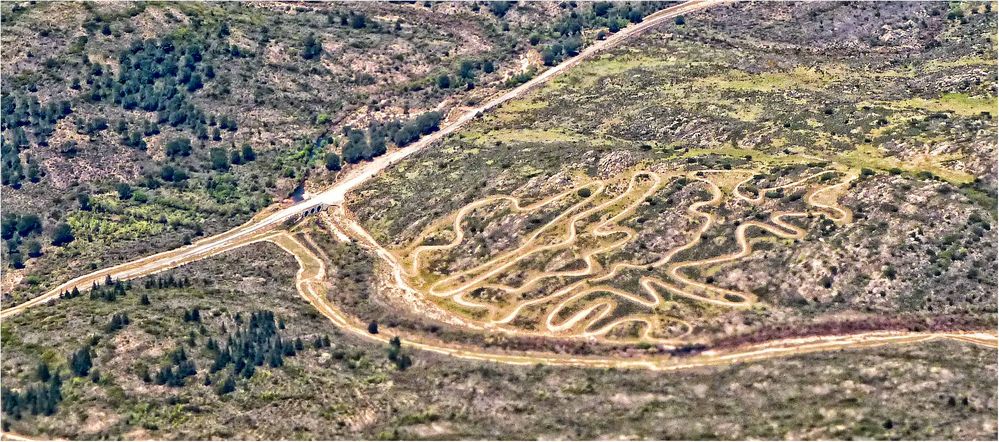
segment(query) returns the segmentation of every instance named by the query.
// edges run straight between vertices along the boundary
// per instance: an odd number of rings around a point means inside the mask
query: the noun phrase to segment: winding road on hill
[[[520,365],[546,364],[550,365],[597,368],[629,368],[668,371],[722,365],[818,352],[855,348],[867,348],[888,345],[910,344],[950,339],[993,348],[997,347],[996,336],[987,332],[892,332],[888,331],[829,336],[815,336],[778,340],[720,351],[712,350],[688,357],[671,357],[660,355],[625,357],[596,356],[592,357],[549,353],[524,352],[510,353],[483,350],[465,345],[432,341],[423,337],[400,334],[405,346],[462,359]],[[300,294],[324,316],[341,329],[363,339],[387,344],[393,334],[387,333],[372,334],[367,331],[367,324],[346,314],[327,299],[325,285],[326,268],[323,260],[289,232],[274,232],[261,240],[271,242],[295,257],[300,267],[296,275],[296,287]]]
[[[351,333],[369,340],[387,342],[388,336],[384,334],[374,335],[367,333],[366,325],[342,312],[327,299],[324,286],[326,273],[323,261],[287,231],[277,229],[302,215],[329,206],[343,206],[346,194],[391,165],[451,134],[483,113],[521,95],[590,57],[644,31],[682,14],[690,13],[723,2],[718,0],[695,0],[651,14],[641,23],[630,26],[602,41],[598,41],[574,57],[546,71],[524,84],[503,94],[447,123],[440,130],[406,147],[384,155],[349,171],[332,187],[304,201],[285,208],[264,212],[245,224],[226,232],[178,249],[167,251],[75,278],[34,299],[0,312],[0,318],[7,318],[29,308],[54,301],[62,293],[75,287],[84,290],[108,277],[125,280],[151,275],[236,248],[262,241],[272,242],[295,256],[300,266],[296,279],[296,286],[300,294],[336,325]],[[648,358],[588,357],[540,353],[520,353],[512,354],[488,351],[456,344],[436,342],[416,336],[403,336],[410,347],[466,359],[530,365],[541,363],[572,366],[638,368],[668,370],[733,363],[819,351],[927,341],[939,339],[955,339],[979,345],[996,347],[996,335],[987,332],[921,333],[873,332],[843,336],[819,336],[774,341],[723,351],[708,351],[691,357],[679,358],[662,357]],[[402,265],[395,263],[396,279],[401,279]]]
[[[537,331],[508,326],[516,320],[523,322],[525,308],[543,308],[548,314],[539,326],[545,336],[595,338],[617,342],[639,342],[681,345],[679,339],[691,333],[694,327],[683,316],[652,313],[657,307],[671,304],[661,291],[696,302],[732,309],[749,308],[756,302],[756,296],[749,292],[727,289],[690,278],[682,270],[736,261],[752,254],[749,229],[758,230],[782,239],[804,239],[808,231],[789,222],[785,218],[805,218],[817,213],[841,225],[852,220],[850,210],[833,202],[829,204],[818,202],[814,198],[852,182],[858,175],[834,170],[825,170],[783,185],[763,189],[758,198],[747,197],[738,189],[755,175],[754,170],[704,170],[664,174],[648,171],[629,172],[607,180],[590,181],[525,206],[518,197],[507,195],[490,196],[473,202],[430,226],[414,239],[411,246],[397,253],[405,264],[398,270],[429,296],[449,299],[471,311],[488,312],[486,320],[476,321],[480,327],[516,334],[539,335]],[[591,193],[531,232],[514,248],[466,270],[437,275],[424,271],[431,260],[422,257],[428,252],[448,252],[466,241],[463,222],[474,210],[496,203],[506,203],[514,213],[527,214],[565,199],[586,189]],[[707,186],[711,199],[692,203],[686,211],[691,221],[701,224],[688,241],[673,248],[653,263],[612,262],[601,265],[595,257],[618,250],[638,236],[638,231],[621,224],[649,197],[671,183],[671,178]],[[743,176],[750,175],[731,190],[735,201],[757,206],[763,204],[769,191],[802,187],[816,178],[843,175],[844,179],[808,191],[804,198],[806,211],[774,211],[767,222],[750,219],[737,224],[734,235],[738,251],[704,258],[673,262],[675,257],[701,244],[708,229],[719,224],[716,214],[700,210],[709,207],[718,208],[725,200],[722,182]],[[583,261],[584,267],[535,272],[520,265],[539,254],[553,251],[572,252],[572,262]],[[641,290],[633,292],[608,283],[628,269],[650,272],[665,266],[664,273],[641,276],[638,282]],[[542,281],[556,282],[564,277],[582,277],[539,297],[534,291]],[[629,339],[606,338],[614,329],[622,325],[640,326],[644,332]],[[504,293],[499,305],[467,298],[476,291],[486,289]],[[448,244],[422,245],[428,237],[444,228],[453,231],[453,238]],[[497,282],[508,274],[526,275],[513,287]],[[360,238],[385,257],[388,253],[366,234]],[[350,226],[350,232],[364,232],[354,220],[346,219],[341,223]],[[619,194],[607,193],[607,189],[621,186],[623,180],[628,184]],[[630,306],[628,314],[614,314],[616,309],[626,304]],[[400,266],[397,259],[386,260],[390,267]],[[613,235],[612,241],[599,240]],[[664,332],[671,325],[674,333]]]
[[[657,12],[646,17],[642,22],[628,26],[603,40],[594,42],[577,55],[541,73],[529,81],[494,98],[482,105],[464,113],[454,120],[446,124],[438,131],[424,137],[406,147],[395,150],[349,170],[330,188],[291,206],[258,216],[244,224],[221,234],[198,241],[188,246],[160,253],[77,277],[19,305],[0,311],[0,318],[5,318],[21,312],[30,307],[47,303],[56,299],[65,291],[70,291],[75,287],[81,290],[89,289],[94,282],[101,283],[108,277],[125,280],[157,273],[239,247],[301,215],[326,206],[339,205],[345,201],[346,194],[390,166],[453,133],[482,114],[510,100],[518,97],[587,59],[649,29],[681,15],[693,12],[724,2],[724,0],[692,0]]]

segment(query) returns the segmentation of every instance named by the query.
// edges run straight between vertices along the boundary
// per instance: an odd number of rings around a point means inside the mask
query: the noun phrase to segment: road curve
[[[643,22],[631,25],[601,41],[592,44],[577,55],[547,70],[525,83],[465,113],[436,132],[424,137],[408,146],[378,157],[360,167],[350,170],[330,188],[315,195],[308,199],[266,215],[259,216],[247,223],[221,234],[201,240],[191,245],[160,253],[77,277],[19,305],[0,311],[0,319],[19,313],[30,307],[47,303],[58,298],[60,294],[75,287],[81,290],[88,290],[94,282],[101,283],[108,277],[125,280],[153,274],[245,245],[261,235],[289,220],[319,206],[343,204],[346,194],[383,170],[456,131],[483,113],[523,94],[600,52],[615,46],[627,39],[678,16],[719,4],[725,0],[693,0],[664,9],[646,17]]]
[[[581,356],[547,353],[490,351],[454,344],[435,342],[418,335],[400,334],[405,346],[464,359],[519,365],[547,364],[551,365],[598,368],[625,368],[667,371],[722,365],[825,351],[855,348],[864,348],[951,339],[991,348],[997,348],[997,336],[993,331],[963,332],[898,332],[883,331],[848,335],[814,336],[785,339],[721,350],[711,350],[688,357],[673,357],[665,355],[637,356],[633,357]],[[300,295],[335,325],[346,332],[370,341],[388,343],[395,330],[386,330],[378,334],[368,334],[366,324],[346,314],[327,299],[324,283],[326,268],[322,259],[287,232],[276,232],[264,239],[275,244],[294,256],[300,267],[296,275],[296,287]]]

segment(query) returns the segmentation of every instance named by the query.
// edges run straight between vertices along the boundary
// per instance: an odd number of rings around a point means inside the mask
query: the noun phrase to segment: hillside
[[[257,212],[332,182],[342,168],[372,158],[434,130],[454,112],[519,83],[564,56],[563,43],[575,50],[596,38],[593,29],[611,22],[620,27],[664,5],[660,2],[617,6],[596,17],[591,8],[568,9],[547,4],[344,3],[48,3],[6,2],[4,7],[3,172],[5,263],[4,306],[21,301],[74,274],[120,263],[134,256],[168,250],[241,224]],[[558,46],[562,52],[542,61],[540,52]]]
[[[994,2],[690,2],[4,2],[0,130],[1,155],[0,435],[2,439],[225,440],[673,440],[996,440],[999,304],[999,100],[999,6]]]

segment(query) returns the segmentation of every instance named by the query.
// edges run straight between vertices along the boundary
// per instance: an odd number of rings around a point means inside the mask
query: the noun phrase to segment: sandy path
[[[296,239],[286,232],[280,232],[266,238],[295,257],[301,267],[296,275],[296,288],[303,297],[334,324],[349,333],[364,339],[387,344],[391,337],[399,335],[407,347],[465,359],[521,365],[545,364],[599,368],[632,368],[666,371],[744,362],[816,352],[855,348],[866,348],[892,344],[916,343],[942,339],[952,339],[995,348],[997,344],[997,335],[989,332],[959,332],[937,333],[911,332],[877,332],[849,335],[808,337],[780,340],[723,351],[709,351],[691,357],[673,357],[660,355],[629,358],[592,357],[523,352],[511,353],[487,351],[464,346],[433,342],[421,337],[385,328],[378,334],[368,334],[366,324],[345,314],[327,299],[323,283],[326,273],[324,262]]]
[[[749,237],[757,231],[785,239],[803,239],[808,233],[786,219],[806,217],[816,213],[840,224],[851,222],[850,210],[837,204],[834,197],[828,202],[817,202],[817,197],[848,184],[858,176],[848,171],[827,170],[809,175],[787,184],[761,190],[759,197],[748,197],[739,189],[754,176],[755,170],[711,170],[663,175],[646,171],[626,172],[627,188],[617,195],[605,194],[621,177],[588,182],[526,206],[518,198],[507,195],[490,196],[471,203],[427,229],[402,251],[401,260],[377,244],[357,222],[347,219],[351,231],[358,235],[381,256],[393,256],[387,262],[408,288],[429,297],[448,298],[463,307],[488,311],[486,320],[475,322],[483,328],[501,330],[512,334],[596,338],[604,338],[617,327],[629,325],[641,327],[640,336],[628,340],[680,345],[680,339],[692,332],[692,326],[685,318],[645,313],[635,313],[616,318],[611,316],[622,303],[639,306],[649,311],[666,304],[662,292],[726,308],[749,308],[758,301],[752,293],[721,288],[689,277],[684,270],[737,261],[754,252]],[[429,283],[423,282],[426,252],[446,252],[459,246],[466,239],[462,223],[473,210],[498,202],[507,203],[513,212],[523,214],[543,208],[584,188],[595,189],[591,194],[530,233],[516,247],[471,268]],[[648,197],[679,176],[705,186],[710,190],[710,200],[694,202],[686,209],[690,220],[701,225],[689,241],[669,251],[653,264],[613,263],[605,270],[594,257],[619,249],[638,235],[633,229],[619,225]],[[766,191],[803,187],[819,177],[843,175],[841,179],[808,191],[804,199],[810,210],[802,212],[776,211],[766,222],[751,220],[739,224],[734,233],[737,251],[708,258],[674,262],[676,256],[701,244],[705,233],[718,222],[714,214],[703,209],[721,206],[726,194],[720,185],[744,174],[751,176],[730,189],[734,200],[756,205],[764,203]],[[514,288],[492,281],[499,275],[523,270],[517,265],[539,253],[572,249],[575,258],[585,264],[582,269],[543,271],[532,275]],[[642,291],[633,293],[605,283],[629,269],[652,270],[665,266],[665,276],[644,276],[638,281]],[[546,311],[540,333],[509,325],[523,316],[525,309],[543,306],[553,302],[554,306]],[[566,277],[584,277],[545,296],[529,299],[521,298],[544,280]],[[498,306],[470,299],[469,295],[480,288],[504,292],[504,299],[521,299],[511,305]],[[444,245],[419,245],[428,236],[445,225],[454,231],[454,239]],[[617,234],[613,241],[587,247],[577,244],[584,238],[599,239]],[[578,223],[602,214],[601,220],[584,224],[581,231]],[[665,336],[661,330],[671,326],[674,332]]]
[[[579,54],[547,70],[525,83],[490,100],[486,103],[468,111],[436,132],[422,138],[408,146],[378,157],[360,167],[351,169],[330,188],[294,205],[277,210],[271,209],[266,210],[249,222],[224,233],[201,240],[191,245],[153,255],[77,277],[19,305],[0,311],[0,319],[18,313],[28,308],[57,300],[60,294],[75,287],[86,291],[95,282],[101,283],[108,277],[125,280],[157,273],[197,260],[212,256],[227,250],[244,245],[255,237],[274,229],[297,217],[329,205],[339,205],[344,202],[346,194],[393,164],[419,151],[456,131],[485,112],[524,94],[584,60],[615,46],[629,38],[678,16],[723,3],[721,0],[692,0],[660,11],[650,15],[642,22],[628,26],[604,40],[593,43]]]

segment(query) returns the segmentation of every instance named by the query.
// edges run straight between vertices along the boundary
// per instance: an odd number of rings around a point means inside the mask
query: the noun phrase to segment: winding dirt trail
[[[375,342],[388,343],[390,334],[368,334],[366,325],[344,313],[328,300],[325,288],[326,272],[324,261],[289,232],[275,229],[297,216],[332,204],[350,236],[361,239],[389,264],[394,284],[414,296],[422,295],[409,281],[420,272],[420,254],[456,246],[462,241],[461,219],[473,209],[464,207],[452,223],[457,238],[449,245],[424,247],[410,255],[409,269],[393,254],[382,247],[344,211],[345,195],[391,165],[442,139],[489,110],[523,94],[590,57],[678,15],[690,13],[723,2],[718,0],[694,0],[650,15],[642,23],[628,27],[519,86],[466,113],[433,134],[350,171],[331,188],[291,207],[263,212],[245,225],[181,248],[156,254],[75,278],[35,298],[0,312],[0,319],[15,315],[29,308],[55,301],[61,293],[76,287],[85,290],[108,277],[125,280],[151,275],[260,241],[271,242],[294,256],[299,266],[295,281],[297,292],[335,325],[350,334]],[[590,294],[603,292],[625,301],[652,308],[664,304],[660,290],[697,301],[733,308],[748,307],[755,299],[754,295],[705,284],[684,274],[684,269],[732,261],[745,257],[753,251],[747,236],[751,227],[781,238],[800,239],[806,232],[785,219],[811,215],[807,212],[774,212],[768,223],[750,222],[739,226],[735,235],[739,251],[707,259],[673,262],[675,256],[697,246],[717,219],[713,213],[701,210],[719,204],[723,195],[718,185],[703,177],[689,176],[709,187],[712,199],[693,203],[686,210],[691,219],[700,220],[700,226],[688,242],[672,250],[650,267],[667,266],[667,276],[678,284],[647,276],[639,281],[644,293],[638,295],[603,284],[625,270],[650,266],[641,264],[617,263],[603,270],[593,257],[616,249],[635,236],[634,230],[617,224],[649,194],[661,187],[665,177],[652,173],[653,185],[611,217],[596,224],[590,232],[597,238],[623,234],[622,238],[583,253],[584,269],[569,272],[541,274],[527,281],[528,287],[553,276],[590,276],[589,280],[573,283],[544,298],[518,303],[511,311],[490,310],[503,315],[484,324],[459,320],[455,322],[471,328],[505,328],[525,307],[562,298],[545,317],[546,336],[572,331],[579,337],[601,338],[625,323],[643,324],[645,330],[639,340],[670,343],[691,332],[692,326],[681,318],[670,318],[685,331],[664,339],[654,331],[660,319],[642,316],[620,318],[591,330],[614,311],[619,302],[607,298],[586,306],[559,322],[559,313]],[[690,357],[649,356],[623,357],[590,357],[540,353],[504,353],[438,342],[400,332],[407,347],[463,359],[520,365],[544,364],[596,368],[629,368],[665,371],[730,364],[825,351],[918,343],[948,339],[993,348],[999,347],[999,338],[993,330],[962,332],[879,332],[784,339],[719,351],[710,350]],[[474,269],[482,273],[455,287],[445,289],[446,283],[462,277],[456,274],[430,288],[430,295],[451,298],[464,307],[494,308],[463,297],[475,285],[514,291],[522,290],[484,282],[515,264],[527,254],[574,245],[578,238],[576,222],[615,204],[632,190],[628,190],[618,197],[569,218],[566,241],[511,252],[498,268],[485,264]],[[835,223],[848,223],[853,219],[850,211],[823,197],[857,178],[852,174],[841,182],[808,192],[805,202]],[[737,184],[732,193],[738,199],[751,204],[761,204],[767,191],[797,186],[834,171],[822,171],[792,183],[760,190],[754,198],[740,190],[752,177]],[[593,195],[551,221],[524,243],[531,244],[546,230],[563,222],[568,214],[591,201],[606,188],[601,184],[590,185]],[[499,195],[481,205],[505,200],[515,210],[530,211],[556,200],[559,196],[521,208],[519,199]],[[35,440],[28,436],[3,432],[2,440]],[[348,235],[334,228],[339,240],[346,240]]]
[[[387,344],[391,336],[401,336],[404,346],[468,360],[484,361],[520,365],[546,364],[564,366],[599,368],[628,368],[667,371],[721,365],[832,350],[916,343],[944,339],[952,339],[995,348],[998,338],[993,334],[982,332],[930,333],[917,333],[876,332],[850,335],[809,337],[782,340],[746,346],[724,351],[708,351],[691,357],[646,356],[627,358],[578,356],[525,352],[511,353],[487,351],[463,346],[429,341],[422,337],[383,328],[380,334],[369,334],[365,324],[343,312],[327,299],[324,286],[326,270],[323,260],[288,232],[278,232],[261,239],[273,243],[294,256],[300,267],[296,275],[296,287],[301,295],[336,326],[349,333],[367,340]]]
[[[583,61],[594,56],[677,16],[691,13],[723,2],[727,0],[692,0],[659,11],[648,16],[640,23],[630,25],[602,40],[593,43],[578,54],[546,70],[530,80],[464,113],[435,132],[403,148],[394,150],[348,171],[330,188],[294,205],[279,209],[268,209],[244,224],[221,234],[200,240],[190,245],[156,254],[80,276],[57,286],[38,296],[15,306],[0,311],[0,318],[5,318],[23,311],[28,308],[57,300],[62,293],[73,289],[88,290],[94,282],[101,283],[108,276],[114,279],[126,280],[160,272],[244,245],[297,217],[331,205],[342,205],[348,193],[385,169],[453,133],[486,112],[524,94]]]
[[[714,170],[667,174],[639,171],[626,173],[627,187],[616,195],[607,193],[622,177],[587,182],[529,205],[523,205],[520,198],[508,195],[491,196],[473,202],[424,230],[407,248],[393,254],[380,246],[353,220],[347,219],[345,223],[381,256],[391,256],[387,261],[395,270],[396,280],[405,280],[406,287],[431,297],[449,299],[461,307],[486,311],[486,319],[462,318],[484,328],[525,335],[608,339],[608,335],[619,327],[637,327],[642,331],[630,339],[612,339],[616,342],[651,342],[677,345],[694,330],[687,318],[655,313],[656,308],[670,303],[662,293],[724,308],[749,308],[758,301],[752,293],[723,288],[694,279],[686,274],[686,270],[732,262],[748,256],[754,251],[749,238],[757,231],[782,239],[801,240],[807,235],[806,230],[789,222],[788,218],[803,218],[817,214],[840,224],[852,221],[850,210],[837,204],[834,196],[828,203],[818,201],[817,197],[848,184],[858,177],[854,173],[829,169],[815,173],[783,185],[762,189],[757,197],[748,196],[739,188],[754,178],[754,170]],[[613,262],[606,270],[595,257],[620,249],[637,236],[636,230],[619,224],[633,214],[639,205],[674,179],[684,179],[707,187],[711,199],[692,203],[687,210],[690,221],[701,225],[687,242],[670,250],[654,263]],[[528,234],[517,246],[467,270],[449,273],[437,280],[424,269],[431,264],[424,255],[451,251],[467,240],[463,223],[473,211],[499,202],[508,205],[512,213],[527,214],[560,201],[585,189],[592,193]],[[717,217],[707,208],[716,209],[725,201],[721,183],[744,174],[751,176],[732,187],[732,200],[756,206],[763,204],[768,191],[804,187],[817,178],[843,176],[841,180],[808,190],[804,198],[807,211],[774,211],[766,222],[751,220],[740,223],[733,234],[739,250],[707,258],[674,261],[675,257],[702,244],[704,233],[719,223]],[[502,275],[520,271],[523,262],[552,251],[569,251],[583,268],[535,272],[514,287],[496,280]],[[647,273],[665,266],[664,275],[643,275],[639,280],[640,292],[631,292],[607,283],[627,270],[643,270]],[[511,326],[516,321],[523,321],[526,310],[541,308],[554,302],[545,312],[540,331]],[[542,297],[524,298],[544,281],[579,278]],[[518,301],[496,305],[469,298],[472,294],[485,289],[503,293],[503,299]],[[430,236],[446,225],[453,233],[453,239],[445,245],[420,245]],[[627,305],[644,310],[628,314],[614,314],[618,309]],[[608,242],[600,242],[606,237],[616,237]]]
[[[606,189],[603,184],[586,184],[592,195],[545,225],[545,230],[566,222],[565,239],[555,244],[540,245],[505,256],[511,268],[527,253],[573,246],[580,236],[576,223],[609,208],[617,211],[594,223],[585,233],[595,238],[613,238],[583,252],[584,269],[562,272],[556,276],[590,276],[589,282],[572,284],[543,299],[518,304],[487,324],[459,319],[450,322],[473,328],[504,328],[528,304],[561,299],[545,318],[546,336],[570,331],[584,338],[602,337],[624,323],[644,324],[643,340],[669,342],[690,332],[690,325],[680,318],[669,319],[685,331],[665,339],[654,332],[656,319],[641,316],[620,318],[590,330],[613,311],[619,301],[605,299],[582,308],[561,321],[558,314],[589,294],[602,291],[624,301],[648,307],[664,303],[660,290],[701,302],[736,308],[752,303],[753,295],[714,287],[685,276],[683,269],[738,259],[752,250],[746,235],[751,226],[784,238],[798,238],[803,231],[784,220],[809,213],[774,213],[767,224],[756,222],[740,227],[736,233],[739,252],[698,261],[672,262],[675,256],[698,245],[704,233],[716,222],[715,214],[704,210],[720,203],[723,192],[712,180],[696,175],[687,176],[707,186],[712,198],[693,203],[686,209],[692,220],[699,220],[700,227],[687,243],[670,251],[652,266],[659,267],[670,264],[666,273],[677,285],[659,278],[644,277],[640,284],[645,293],[638,295],[596,282],[607,281],[624,270],[648,267],[642,264],[616,263],[605,270],[593,257],[620,247],[634,236],[634,230],[618,224],[647,196],[661,187],[670,177],[642,171],[633,175],[626,191],[594,207],[582,210]],[[150,275],[259,241],[270,241],[295,256],[300,268],[296,276],[296,288],[303,297],[338,327],[369,340],[388,342],[388,334],[370,335],[365,325],[343,313],[327,299],[324,287],[326,272],[324,261],[288,232],[274,229],[301,215],[332,204],[345,231],[337,233],[338,239],[358,238],[389,264],[394,284],[416,298],[425,295],[411,285],[412,270],[419,271],[420,255],[434,249],[415,252],[408,271],[396,256],[379,245],[342,207],[346,194],[389,166],[449,135],[482,113],[525,93],[593,55],[676,16],[723,2],[715,0],[694,0],[659,12],[587,48],[579,55],[548,70],[528,82],[468,112],[431,135],[348,172],[333,187],[291,207],[267,211],[242,226],[176,250],[167,251],[75,278],[32,300],[0,312],[0,319],[57,299],[60,293],[78,286],[82,291],[110,276],[115,279],[130,279]],[[501,353],[437,342],[402,333],[407,346],[466,359],[515,364],[548,364],[590,367],[610,367],[670,370],[732,363],[820,351],[950,339],[996,348],[997,336],[992,332],[915,333],[874,332],[842,336],[823,336],[774,341],[720,352],[709,351],[692,357],[583,357],[541,353]],[[835,222],[849,222],[852,214],[824,196],[854,178],[807,193],[806,202]],[[482,304],[462,297],[475,284],[503,287],[496,284],[482,284],[501,272],[487,266],[477,269],[481,274],[455,287],[437,286],[434,295],[449,296],[468,308]],[[516,210],[531,211],[545,204],[522,205],[512,197],[496,197],[488,203],[504,201]],[[736,184],[733,195],[749,203],[758,203],[767,189],[755,197],[745,195],[739,187],[748,180]],[[792,187],[829,172],[825,171],[781,187]],[[539,275],[528,281],[532,285],[555,274]],[[649,181],[645,188],[635,184],[641,175]],[[460,235],[460,216],[454,220],[455,234]]]

